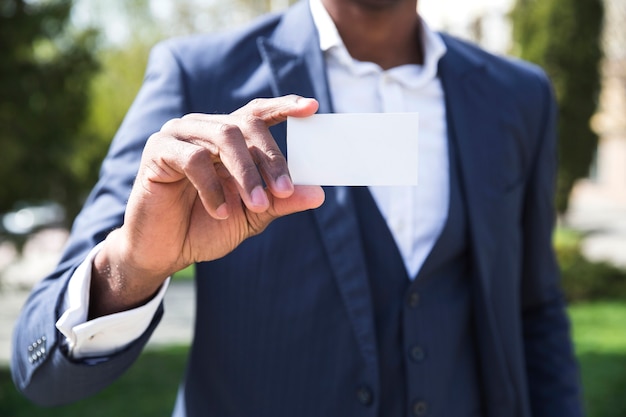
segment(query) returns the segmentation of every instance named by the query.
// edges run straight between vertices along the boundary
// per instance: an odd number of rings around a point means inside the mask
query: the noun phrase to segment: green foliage
[[[587,176],[597,143],[597,137],[591,129],[589,122],[597,107],[597,96],[599,92],[599,62],[602,54],[599,41],[603,17],[603,0],[516,0],[512,15],[515,52],[523,58],[541,65],[546,70],[553,82],[559,106],[560,116],[558,126],[560,141],[559,149],[560,161],[556,203],[559,212],[565,212],[570,191],[574,182],[578,179]]]
[[[83,140],[80,147],[76,148],[75,152],[69,162],[72,175],[81,180],[82,189],[87,192],[97,180],[100,166],[111,141],[120,125],[141,84],[149,52],[149,45],[138,42],[132,42],[122,47],[112,46],[100,50],[99,55],[102,69],[92,80],[88,87],[89,101],[86,117],[86,122],[81,125],[80,133]]]
[[[177,272],[173,275],[173,279],[175,280],[182,281],[193,281],[195,277],[195,265],[193,264],[182,270]]]
[[[0,190],[0,212],[10,209],[16,201],[49,199],[60,202],[71,210],[80,204],[81,179],[74,176],[71,169],[71,161],[81,140],[78,132],[86,114],[89,80],[99,67],[93,53],[97,34],[90,30],[75,32],[69,30],[67,24],[72,4],[72,0],[50,0],[37,2],[22,0],[4,0],[0,6],[0,48],[2,55],[0,62],[0,140],[1,157],[0,172],[2,183]]]
[[[626,300],[626,270],[621,269],[607,262],[597,262],[586,259],[581,253],[580,244],[581,237],[574,232],[560,230],[557,234],[555,240],[556,252],[561,271],[563,288],[568,302],[578,302],[587,300]]]

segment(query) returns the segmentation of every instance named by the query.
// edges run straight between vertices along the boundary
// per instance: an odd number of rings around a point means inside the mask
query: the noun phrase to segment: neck
[[[322,0],[323,3],[336,25],[339,33],[351,56],[360,61],[374,62],[384,69],[387,69],[406,64],[423,64],[423,54],[421,24],[417,14],[416,4],[415,0],[406,0],[390,1],[382,5],[372,5],[362,0],[346,0],[342,1]]]

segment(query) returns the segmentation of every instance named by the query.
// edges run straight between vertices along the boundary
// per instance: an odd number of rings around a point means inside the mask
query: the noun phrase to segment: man
[[[197,304],[194,342],[174,413],[178,416],[580,416],[578,376],[550,241],[553,222],[552,197],[555,167],[554,106],[547,78],[536,67],[495,57],[452,38],[432,33],[416,13],[416,0],[312,0],[299,3],[284,13],[265,17],[239,32],[167,42],[154,50],[143,87],[113,143],[99,181],[74,226],[70,243],[57,271],[36,287],[16,326],[13,366],[15,384],[32,400],[44,404],[66,403],[96,392],[121,374],[137,357],[163,313],[160,305],[168,275],[196,262]],[[307,117],[316,112],[420,112],[420,185],[416,187],[325,188],[292,185],[284,158],[286,116]]]

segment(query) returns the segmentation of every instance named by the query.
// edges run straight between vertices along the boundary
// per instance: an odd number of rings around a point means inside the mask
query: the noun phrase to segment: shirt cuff
[[[137,308],[97,318],[93,320],[87,321],[88,313],[92,266],[93,260],[102,247],[101,243],[92,249],[85,259],[70,278],[64,297],[62,312],[64,312],[56,323],[56,327],[65,337],[70,357],[77,359],[93,357],[109,356],[123,349],[142,335],[149,326],[164,297],[170,278],[165,281],[156,295],[147,303]]]

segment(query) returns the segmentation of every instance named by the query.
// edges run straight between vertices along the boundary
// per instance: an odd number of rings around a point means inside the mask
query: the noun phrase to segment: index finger
[[[297,95],[289,95],[273,98],[258,98],[251,101],[231,114],[245,116],[252,116],[260,119],[264,121],[268,127],[285,121],[289,116],[294,117],[306,117],[314,114],[319,109],[319,104],[315,99],[302,97]]]

